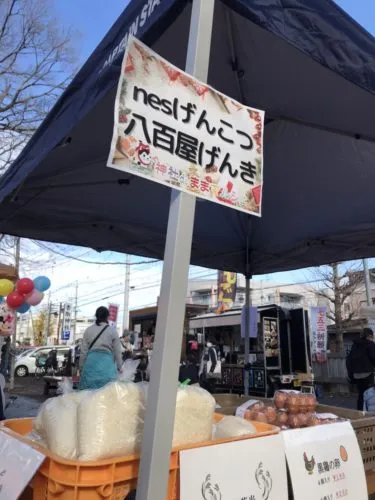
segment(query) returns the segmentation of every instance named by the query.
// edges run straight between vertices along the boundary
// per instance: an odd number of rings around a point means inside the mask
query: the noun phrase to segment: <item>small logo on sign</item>
[[[303,457],[305,465],[305,468],[309,475],[312,475],[316,464],[314,457],[315,456],[311,456],[311,459],[308,459],[306,452],[304,452]]]
[[[205,479],[202,485],[201,491],[203,500],[222,500],[222,496],[220,490],[220,489],[217,483],[215,484],[212,483],[212,479],[210,474],[208,474]]]
[[[270,473],[264,466],[262,462],[260,462],[255,472],[255,478],[258,485],[262,493],[262,500],[268,500],[272,489],[273,483],[272,478]]]
[[[348,460],[348,453],[345,447],[341,445],[340,448],[340,456],[343,461],[343,462],[347,462]]]

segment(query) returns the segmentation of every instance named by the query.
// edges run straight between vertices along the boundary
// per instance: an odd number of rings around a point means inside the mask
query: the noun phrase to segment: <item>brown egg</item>
[[[254,419],[253,416],[255,412],[254,411],[251,407],[250,409],[246,410],[244,414],[244,418],[248,420],[252,420]]]
[[[279,410],[277,413],[277,418],[276,420],[278,425],[282,427],[288,424],[288,415],[286,411],[284,410]]]
[[[266,405],[262,402],[261,401],[254,403],[251,407],[252,410],[254,411],[258,411],[262,410],[265,406]]]
[[[316,396],[312,394],[308,394],[310,395],[306,395],[307,399],[307,411],[309,412],[313,412],[316,408],[317,403]]]
[[[292,393],[288,395],[286,402],[286,407],[289,413],[294,414],[296,414],[300,412],[300,402],[299,395],[295,394],[296,393]]]
[[[286,392],[282,392],[278,391],[280,392],[276,392],[274,398],[274,403],[276,407],[276,408],[281,409],[286,407],[286,402],[288,395]]]
[[[301,427],[306,427],[308,424],[308,413],[299,413],[298,415]]]
[[[268,423],[273,424],[275,424],[277,419],[277,412],[275,408],[270,406],[269,406],[265,408],[265,413],[268,419]]]
[[[300,421],[299,414],[290,414],[288,419],[288,423],[291,428],[296,428],[300,427]]]
[[[265,412],[261,411],[258,411],[253,413],[253,420],[260,422],[267,423],[268,423],[268,418]]]
[[[303,394],[302,393],[299,397],[299,402],[300,412],[303,413],[307,412],[308,411],[309,399],[309,395]]]
[[[311,425],[311,422],[313,417],[313,413],[311,412],[307,412],[306,414],[305,412],[306,420],[306,425],[309,426]]]

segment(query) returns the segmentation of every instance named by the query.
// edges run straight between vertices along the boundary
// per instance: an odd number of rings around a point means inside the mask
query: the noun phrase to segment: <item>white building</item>
[[[318,298],[313,290],[303,285],[293,284],[295,285],[282,284],[266,280],[251,280],[251,301],[254,306],[261,306],[274,304],[282,307],[295,308],[309,308],[318,304]],[[187,303],[206,305],[210,308],[214,308],[217,303],[217,280],[189,280],[187,298]],[[234,307],[240,307],[244,305],[245,301],[245,278],[241,275],[237,275],[237,292]]]

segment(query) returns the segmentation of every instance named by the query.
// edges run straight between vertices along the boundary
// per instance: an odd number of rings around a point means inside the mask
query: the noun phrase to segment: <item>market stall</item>
[[[274,391],[279,388],[297,387],[312,382],[307,312],[301,308],[289,309],[273,305],[254,308],[254,312],[257,316],[253,330],[250,335],[249,348],[249,362],[245,363],[244,337],[243,310],[232,310],[222,314],[211,313],[197,316],[191,319],[189,325],[191,330],[204,346],[206,339],[214,339],[222,360],[222,377],[216,384],[218,390],[244,394],[245,371],[249,372],[249,392],[260,396],[273,395]]]
[[[279,1],[172,0],[143,2],[135,0],[129,6],[68,88],[15,163],[0,181],[0,232],[50,241],[107,249],[165,259],[153,358],[153,365],[138,489],[139,499],[164,500],[167,488],[178,366],[189,263],[245,273],[249,292],[249,279],[255,274],[292,269],[340,260],[373,256],[372,242],[375,230],[375,201],[371,191],[375,178],[373,166],[375,153],[372,111],[375,106],[373,64],[374,40],[331,1],[321,0],[308,7],[298,0],[281,5]],[[223,93],[214,104],[233,98],[242,111],[247,104],[258,108],[249,118],[260,127],[253,135],[254,151],[262,145],[262,110],[266,111],[265,168],[242,165],[255,186],[247,198],[236,198],[228,171],[238,178],[225,154],[220,164],[226,172],[224,184],[215,178],[215,186],[209,193],[216,196],[216,203],[205,201],[209,179],[198,177],[201,172],[194,164],[187,174],[191,196],[177,191],[180,180],[173,169],[168,171],[169,183],[148,182],[146,172],[150,161],[148,148],[137,149],[136,175],[123,169],[106,169],[113,127],[113,111],[122,55],[130,34],[134,34],[178,67],[201,79],[194,87],[195,95],[205,90],[204,81]],[[151,89],[148,94],[136,93],[150,109],[160,106]],[[168,84],[157,87],[167,93],[178,69],[170,70]],[[211,128],[200,108],[200,126],[207,128],[205,139]],[[332,205],[332,186],[340,190],[340,198]],[[238,139],[234,147],[249,148],[250,144]],[[240,137],[246,139],[245,130],[235,127]],[[247,330],[245,357],[249,355]],[[195,206],[197,196],[204,200]],[[237,156],[238,166],[245,159]],[[356,203],[347,203],[354,195]]]

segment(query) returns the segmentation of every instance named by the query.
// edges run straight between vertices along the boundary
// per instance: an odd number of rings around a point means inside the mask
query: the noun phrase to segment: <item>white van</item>
[[[36,369],[36,358],[42,355],[47,356],[52,349],[57,349],[57,358],[59,366],[61,368],[64,358],[64,356],[68,354],[71,347],[69,346],[40,346],[35,348],[27,350],[22,353],[16,357],[15,368],[15,375],[20,377],[24,377],[30,374],[34,374]]]

